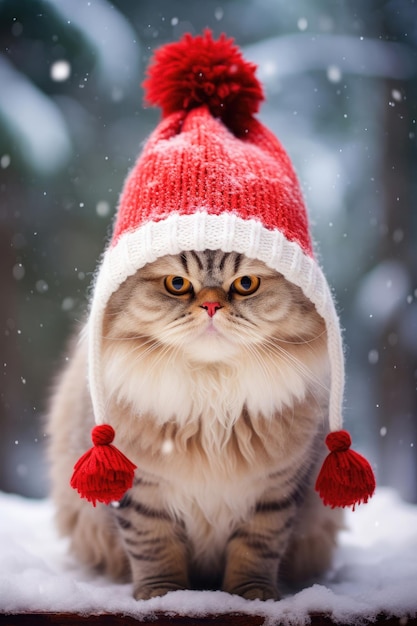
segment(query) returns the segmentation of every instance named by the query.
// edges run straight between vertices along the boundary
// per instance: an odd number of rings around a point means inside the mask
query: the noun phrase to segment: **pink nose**
[[[205,302],[200,306],[205,309],[210,317],[213,317],[216,312],[221,308],[222,308],[219,302]]]

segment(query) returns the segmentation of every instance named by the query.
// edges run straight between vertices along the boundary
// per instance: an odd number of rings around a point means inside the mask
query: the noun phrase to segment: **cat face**
[[[259,261],[250,259],[241,254],[207,250],[203,252],[185,252],[179,255],[165,256],[144,267],[126,281],[111,298],[105,316],[104,337],[133,339],[175,351],[192,362],[201,363],[227,362],[260,347],[267,351],[277,344],[300,344],[309,342],[324,334],[324,323],[312,304],[297,287]]]

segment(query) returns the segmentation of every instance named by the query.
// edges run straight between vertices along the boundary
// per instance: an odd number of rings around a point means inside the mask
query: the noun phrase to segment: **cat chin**
[[[241,350],[238,341],[234,341],[230,333],[217,325],[212,320],[200,326],[196,334],[189,338],[184,349],[185,356],[193,362],[202,363],[209,363],[224,362],[232,360],[238,355]]]
[[[226,362],[235,359],[240,352],[239,345],[230,341],[223,337],[211,335],[212,336],[203,336],[189,343],[185,349],[185,355],[191,362],[208,364],[206,363]]]

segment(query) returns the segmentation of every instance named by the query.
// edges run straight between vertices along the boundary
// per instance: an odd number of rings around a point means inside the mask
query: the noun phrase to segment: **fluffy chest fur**
[[[204,517],[218,527],[229,527],[231,518],[235,521],[250,508],[269,474],[292,463],[297,457],[302,457],[318,427],[322,408],[319,394],[314,388],[314,382],[326,378],[326,360],[314,359],[315,371],[309,375],[306,363],[302,371],[291,361],[242,361],[234,366],[224,364],[193,366],[177,358],[155,369],[136,367],[129,377],[125,350],[116,349],[109,360],[107,386],[114,390],[117,401],[113,406],[112,417],[119,439],[131,458],[146,472],[164,479],[167,487],[167,501],[172,508],[194,518],[197,507]],[[225,517],[222,525],[219,517]]]
[[[182,359],[179,354],[165,355],[164,359],[158,354],[144,362],[138,359],[134,346],[131,351],[117,343],[107,354],[106,385],[121,404],[128,404],[136,414],[139,420],[142,415],[151,414],[160,426],[173,421],[180,427],[200,421],[207,432],[218,430],[228,432],[241,416],[244,408],[253,416],[262,416],[268,419],[299,402],[316,386],[318,399],[322,394],[326,377],[327,362],[323,355],[319,359],[315,353],[300,354],[299,346],[287,349],[283,355],[273,355],[252,353],[239,355],[234,363],[208,363],[201,364]]]

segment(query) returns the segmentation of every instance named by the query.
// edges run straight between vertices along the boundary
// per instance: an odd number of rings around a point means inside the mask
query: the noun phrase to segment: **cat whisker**
[[[320,387],[327,392],[329,392],[329,387],[318,377],[315,374],[309,367],[305,365],[303,361],[297,357],[278,343],[274,343],[270,341],[267,341],[268,349],[272,349],[282,356],[290,363],[295,365],[299,372],[306,376],[309,379]]]
[[[135,362],[139,361],[147,356],[157,349],[158,347],[162,345],[159,340],[145,336],[113,337],[107,337],[107,346],[111,346],[112,342],[118,343],[126,341],[130,341],[131,344],[130,349],[125,352],[126,359],[131,357],[131,356],[136,354]],[[147,341],[140,341],[143,337]]]
[[[282,338],[276,340],[280,343],[282,343],[292,345],[309,345],[317,341],[327,334],[325,328],[322,332],[308,339],[291,340],[281,339]]]
[[[168,327],[161,332],[158,340],[152,340],[152,344],[147,347],[144,351],[140,350],[142,346],[138,346],[139,353],[136,357],[136,362],[146,357],[153,352],[158,350],[156,357],[150,360],[150,370],[157,368],[161,361],[165,361],[164,365],[166,366],[170,364],[178,355],[181,345],[174,345],[172,341],[168,341],[172,336],[172,330],[174,329]]]
[[[255,333],[253,333],[253,328],[257,328],[255,324],[251,324],[251,328],[247,328],[244,324],[239,324],[239,334],[246,333],[246,337],[252,341],[245,342],[244,347],[245,351],[249,352],[251,356],[255,358],[258,364],[262,370],[265,377],[267,379],[271,377],[271,373],[270,368],[266,362],[265,359],[259,350],[260,344],[255,340],[261,337],[257,337]]]
[[[114,342],[118,343],[129,342],[133,343],[130,350],[126,354],[127,358],[135,354],[135,364],[146,358],[153,352],[158,351],[156,358],[151,359],[149,363],[152,369],[156,368],[162,359],[166,359],[168,355],[170,361],[173,357],[171,353],[174,347],[172,341],[168,341],[172,336],[172,331],[175,329],[176,323],[173,327],[168,327],[161,331],[160,335],[157,339],[148,335],[143,335],[139,334],[114,337],[110,335],[103,335],[103,339],[106,339],[108,343]],[[176,347],[175,354],[179,354],[178,353]]]
[[[264,375],[264,376],[267,381],[271,376],[271,371],[261,354],[257,349],[258,346],[250,344],[246,346],[246,350],[255,358]]]
[[[330,390],[328,385],[323,382],[322,379],[315,374],[314,371],[304,364],[302,360],[299,359],[284,349],[277,347],[280,354],[288,363],[295,367],[296,370],[306,379],[311,383],[310,388],[311,393],[315,396],[318,401],[320,398],[320,394],[317,388],[321,389],[323,391],[327,394],[329,394]]]
[[[262,352],[271,356],[278,355],[285,361],[295,367],[295,368],[302,376],[318,386],[325,391],[329,393],[329,388],[323,382],[313,371],[294,355],[283,347],[279,342],[269,338],[261,337],[262,341],[251,344],[245,344],[245,349],[251,348],[251,354],[255,356],[256,354],[257,361],[262,367],[265,374],[268,374],[269,370],[264,364],[262,357],[259,360],[258,356]],[[255,339],[253,333],[248,333],[246,328],[243,325],[239,330],[246,332],[246,336],[251,339]]]

